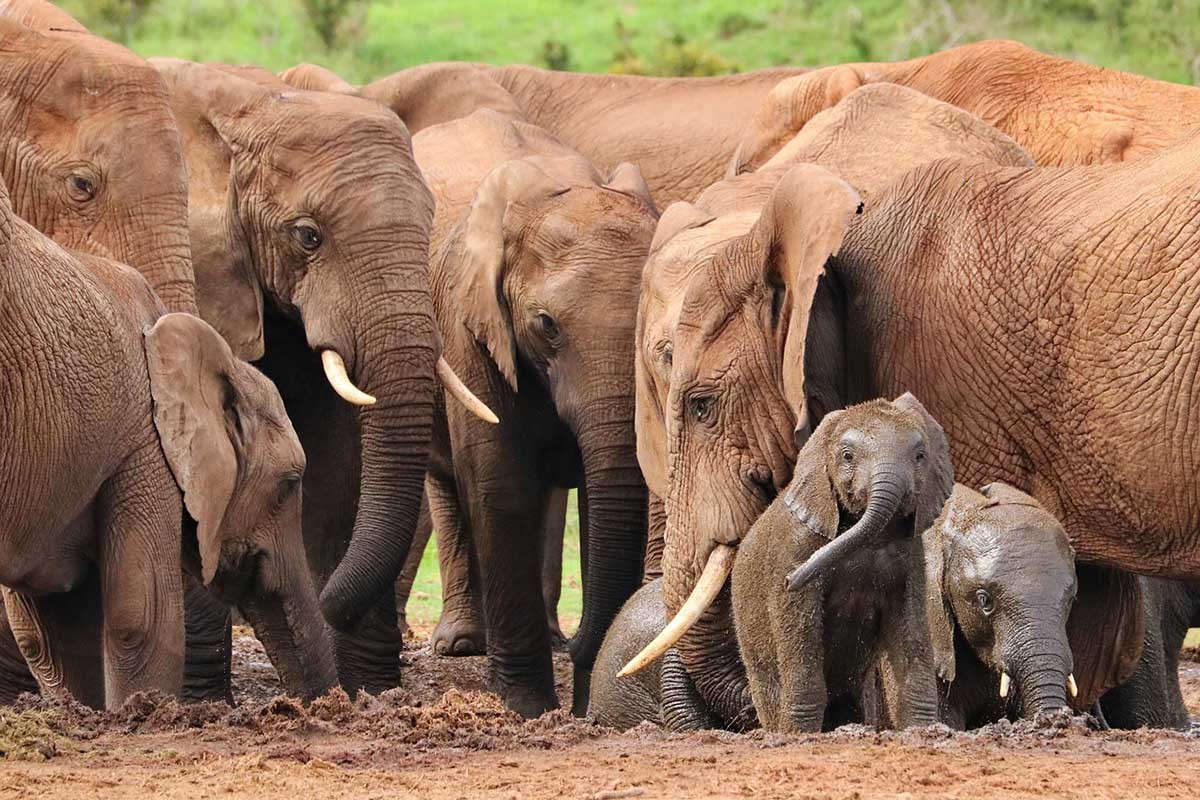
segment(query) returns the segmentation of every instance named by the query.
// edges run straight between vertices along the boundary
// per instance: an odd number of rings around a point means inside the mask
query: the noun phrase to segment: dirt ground
[[[101,713],[34,699],[15,710],[0,710],[0,798],[157,798],[285,798],[291,800],[326,798],[555,798],[570,798],[847,797],[1193,797],[1200,793],[1200,732],[1096,732],[1083,717],[995,725],[967,735],[939,728],[899,733],[878,733],[854,726],[819,736],[736,735],[716,732],[672,736],[647,725],[624,734],[598,729],[561,711],[531,722],[521,722],[484,691],[484,659],[436,659],[423,647],[406,651],[405,686],[378,698],[331,696],[306,708],[277,696],[275,675],[255,639],[242,633],[235,641],[238,709],[216,704],[184,706],[162,698],[142,697],[119,712]],[[1200,716],[1200,661],[1186,659],[1180,669],[1191,714]],[[560,698],[569,698],[569,664],[562,655],[557,659]]]

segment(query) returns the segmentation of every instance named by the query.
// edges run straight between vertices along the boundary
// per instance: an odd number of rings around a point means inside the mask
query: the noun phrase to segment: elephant
[[[744,130],[726,175],[753,171],[762,165],[818,112],[834,106],[861,86],[879,83],[904,85],[969,111],[1013,138],[1041,165],[1058,166],[1110,163],[1142,157],[1174,142],[1191,130],[1200,115],[1200,89],[1085,64],[1041,53],[1013,41],[990,40],[956,47],[915,59],[892,63],[861,63],[832,66],[780,81],[772,88]]]
[[[557,72],[519,65],[501,67],[454,62],[427,64],[403,70],[360,87],[361,93],[395,110],[415,135],[424,128],[462,117],[482,107],[536,125],[607,172],[625,161],[638,164],[655,201],[661,208],[677,200],[691,199],[721,175],[735,149],[742,129],[775,84],[784,79],[808,71],[800,68],[774,68],[727,76],[696,78],[658,78],[638,76]],[[295,68],[312,75],[310,64]]]
[[[663,212],[644,271],[635,350],[638,458],[652,496],[666,499],[663,596],[672,615],[679,611],[718,545],[735,546],[790,478],[799,446],[823,415],[847,404],[833,380],[842,374],[842,363],[831,352],[843,334],[832,327],[808,334],[808,316],[833,302],[828,292],[817,292],[826,258],[838,251],[853,219],[888,183],[930,158],[990,158],[1015,167],[1033,163],[1011,140],[965,112],[900,86],[865,87],[804,130],[807,146],[789,150],[787,157],[761,170],[713,184],[693,203],[676,203]],[[719,581],[695,631],[678,642],[678,650],[708,707],[729,726],[754,725],[754,707],[736,646],[728,594]],[[814,163],[845,169],[855,188]],[[829,386],[809,377],[809,373],[830,374]],[[725,557],[722,570],[730,569],[733,558]]]
[[[1188,730],[1191,724],[1188,710],[1183,701],[1179,678],[1179,656],[1189,628],[1200,627],[1200,584],[1196,581],[1177,581],[1153,578],[1141,578],[1145,615],[1145,634],[1142,654],[1134,673],[1127,681],[1104,694],[1100,700],[1100,709],[1107,724],[1114,728],[1129,729],[1143,727]]]
[[[666,623],[666,611],[659,578],[648,581],[630,597],[609,627],[595,661],[590,686],[588,718],[596,724],[624,731],[646,721],[677,731],[696,730],[717,727],[718,721],[710,714],[689,680],[676,651],[668,651],[661,660],[632,675],[618,678],[616,673],[659,634]],[[664,696],[670,702],[664,707]],[[664,680],[668,690],[662,690]]]
[[[396,116],[373,103],[344,94],[295,91],[264,71],[155,58],[152,63],[163,77],[182,134],[189,179],[189,222],[200,315],[222,334],[236,355],[251,361],[276,384],[309,462],[303,477],[303,531],[308,563],[320,586],[322,615],[333,626],[339,678],[346,690],[379,692],[398,684],[400,638],[390,591],[406,556],[417,519],[432,433],[435,375],[453,387],[453,396],[474,400],[439,353],[428,275],[428,242],[434,202],[413,159],[409,135]],[[202,635],[214,640],[226,635],[224,620],[213,620]],[[221,694],[221,686],[200,684],[197,695]]]
[[[924,533],[928,618],[939,681],[940,719],[959,731],[1008,717],[1026,717],[1068,707],[1068,693],[1077,693],[1069,631],[1077,583],[1074,555],[1062,525],[1029,495],[1003,483],[991,483],[978,491],[957,484],[939,519]]]
[[[165,85],[155,70],[129,50],[91,34],[60,9],[40,0],[7,0],[0,9],[0,154],[0,175],[11,190],[10,200],[18,215],[63,246],[126,263],[143,274],[169,311],[195,312],[194,283],[187,225],[187,179],[178,130],[172,114]]]
[[[737,551],[731,576],[732,611],[738,644],[759,721],[766,730],[778,732],[818,732],[865,719],[885,720],[896,728],[931,724],[938,720],[938,699],[926,606],[923,533],[936,520],[953,488],[953,471],[944,432],[915,397],[907,393],[893,401],[875,400],[832,412],[821,421],[798,454],[792,480],[751,527]],[[876,674],[886,675],[883,693],[875,691]]]
[[[452,554],[461,566],[450,573],[479,581],[477,589],[455,589],[448,597],[481,597],[492,687],[516,712],[531,718],[557,706],[541,580],[541,550],[547,506],[567,487],[579,487],[586,594],[580,629],[569,643],[578,687],[572,705],[581,714],[587,700],[587,676],[609,622],[640,583],[646,499],[634,443],[632,358],[634,314],[641,269],[658,214],[636,167],[622,164],[609,176],[540,129],[484,108],[469,116],[421,131],[413,138],[413,152],[437,200],[431,243],[433,299],[446,357],[501,419],[491,426],[459,406],[440,405],[426,490],[442,556]],[[442,622],[470,617],[470,606],[444,608]]]

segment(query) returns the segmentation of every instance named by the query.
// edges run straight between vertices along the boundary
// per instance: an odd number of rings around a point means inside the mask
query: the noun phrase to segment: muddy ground
[[[942,729],[882,734],[854,727],[819,736],[736,735],[714,732],[671,736],[649,726],[622,734],[600,730],[559,711],[534,722],[521,722],[484,691],[483,659],[436,659],[422,646],[406,651],[405,687],[376,698],[333,696],[306,708],[275,696],[278,683],[257,641],[241,632],[235,647],[239,708],[214,705],[181,706],[163,698],[142,697],[117,713],[100,713],[33,699],[15,711],[0,709],[0,798],[284,798],[292,800],[327,798],[546,798],[779,797],[1194,797],[1200,794],[1200,733],[1149,731],[1100,733],[1089,728],[1085,717],[993,726],[968,735]],[[1185,696],[1193,715],[1200,715],[1200,662],[1188,660],[1181,667]],[[557,658],[560,698],[570,698],[568,662]]]

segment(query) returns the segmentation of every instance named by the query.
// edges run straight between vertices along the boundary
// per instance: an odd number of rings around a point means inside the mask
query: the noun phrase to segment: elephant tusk
[[[372,405],[376,403],[376,398],[364,392],[354,385],[348,375],[344,361],[340,355],[334,350],[323,350],[320,355],[325,374],[334,391],[344,400],[352,404],[360,406]]]
[[[666,653],[696,622],[717,596],[732,570],[736,549],[728,545],[717,545],[709,556],[704,569],[693,590],[679,611],[656,637],[636,656],[617,673],[617,677],[623,677],[639,671]]]
[[[1067,682],[1067,687],[1069,692],[1073,698],[1078,697],[1078,687],[1073,673],[1068,675]]]
[[[439,357],[436,366],[437,374],[445,387],[465,408],[481,420],[494,424],[498,424],[499,420],[495,413],[475,395],[470,390],[443,357]]]
[[[1007,672],[1002,672],[1000,681],[999,694],[1000,698],[1007,698],[1009,692],[1010,682],[1010,678]]]

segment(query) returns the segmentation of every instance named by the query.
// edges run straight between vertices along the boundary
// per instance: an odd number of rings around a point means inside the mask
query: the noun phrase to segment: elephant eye
[[[286,475],[280,481],[277,496],[277,504],[282,505],[299,489],[302,483],[302,476],[298,473],[294,472]]]
[[[841,459],[844,464],[851,465],[855,462],[855,455],[853,450],[849,448],[844,448],[841,453]]]
[[[981,612],[986,616],[991,616],[994,610],[993,599],[987,591],[983,589],[978,589],[975,594],[975,600]]]
[[[926,459],[926,453],[924,449],[918,449],[914,454],[914,459],[917,464],[923,464]]]
[[[293,232],[300,245],[306,250],[311,252],[319,248],[322,242],[322,238],[318,229],[312,225],[305,223],[301,223],[293,226]]]
[[[711,421],[715,407],[715,398],[710,395],[697,395],[690,397],[688,403],[690,415],[698,422],[706,424]]]
[[[73,174],[68,177],[67,183],[69,195],[75,200],[79,202],[88,202],[94,199],[96,195],[96,190],[94,182],[89,178],[83,175],[77,174]]]
[[[560,335],[560,330],[558,324],[551,315],[545,312],[539,312],[537,316],[542,334],[549,340],[553,342],[559,339]]]

